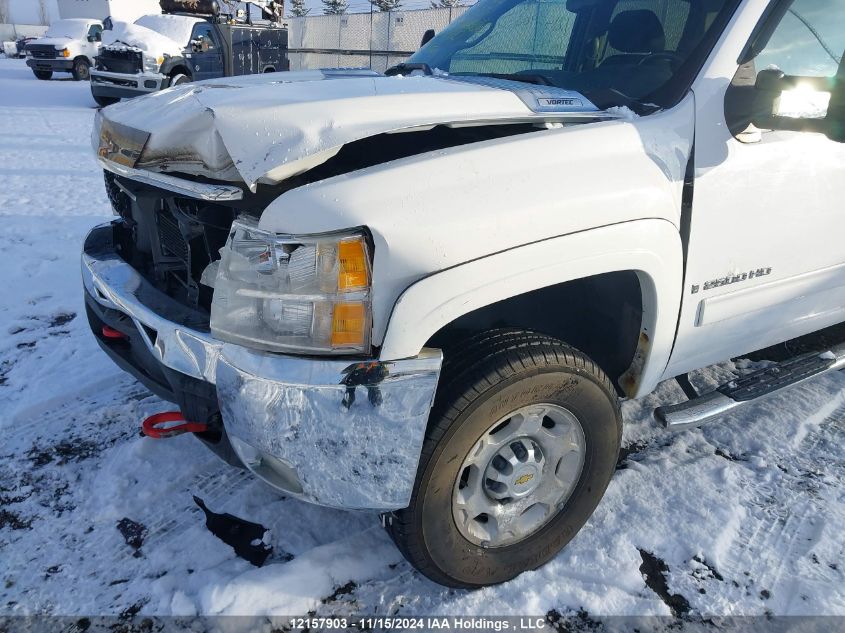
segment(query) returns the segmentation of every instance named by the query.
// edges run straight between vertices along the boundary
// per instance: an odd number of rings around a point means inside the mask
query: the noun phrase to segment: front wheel
[[[40,80],[50,80],[53,75],[53,71],[44,71],[34,70],[33,72],[36,78]]]
[[[501,583],[549,561],[575,536],[595,510],[615,470],[621,439],[621,418],[616,395],[606,375],[586,355],[555,339],[527,331],[492,331],[472,340],[461,350],[447,356],[410,506],[394,515],[388,523],[389,532],[404,556],[422,573],[438,583],[454,587],[471,588]]]
[[[90,79],[90,62],[85,58],[77,58],[74,62],[72,70],[72,76],[75,81],[86,81]]]

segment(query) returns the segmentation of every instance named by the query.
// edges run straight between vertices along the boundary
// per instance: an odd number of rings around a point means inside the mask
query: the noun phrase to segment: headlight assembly
[[[144,69],[147,72],[154,73],[158,73],[162,64],[164,63],[164,58],[162,57],[157,58],[144,55],[143,59]]]
[[[256,225],[239,220],[232,225],[229,241],[223,250],[215,282],[211,314],[211,331],[215,338],[263,350],[321,354],[369,353],[371,325],[371,260],[365,234],[361,231],[305,236],[284,236],[258,229]]]

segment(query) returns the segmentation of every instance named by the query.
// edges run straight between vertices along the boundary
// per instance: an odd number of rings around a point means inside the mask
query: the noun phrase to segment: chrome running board
[[[730,381],[713,391],[681,403],[657,408],[654,412],[655,418],[664,426],[673,430],[697,427],[714,420],[738,408],[815,377],[831,371],[845,369],[845,344],[841,344],[825,352],[805,354]]]

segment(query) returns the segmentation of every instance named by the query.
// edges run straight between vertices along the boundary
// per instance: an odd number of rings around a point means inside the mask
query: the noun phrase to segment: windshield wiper
[[[514,81],[546,86],[555,86],[547,77],[539,74],[519,73],[480,73],[474,76],[488,77],[498,79]]]
[[[387,76],[405,75],[417,70],[421,71],[426,75],[433,75],[433,71],[429,65],[425,63],[401,63],[386,70],[384,74]]]

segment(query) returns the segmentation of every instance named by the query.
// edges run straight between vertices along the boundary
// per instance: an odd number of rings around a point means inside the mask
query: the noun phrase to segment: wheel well
[[[517,328],[535,331],[557,338],[580,350],[594,360],[610,378],[622,396],[618,381],[631,365],[639,345],[643,319],[643,304],[641,283],[635,271],[619,271],[567,282],[544,288],[503,300],[464,315],[442,328],[429,339],[425,346],[442,349],[447,356],[452,349],[459,348],[462,342],[476,333],[495,328]]]
[[[263,73],[271,73],[276,72],[275,67],[273,66],[267,66],[263,71]]]
[[[89,65],[92,65],[91,61],[84,55],[79,55],[74,58],[74,62],[76,62],[80,60],[82,60],[86,61]]]
[[[168,75],[171,79],[172,78],[180,74],[183,74],[191,78],[191,73],[189,69],[184,66],[179,65],[171,69]]]

